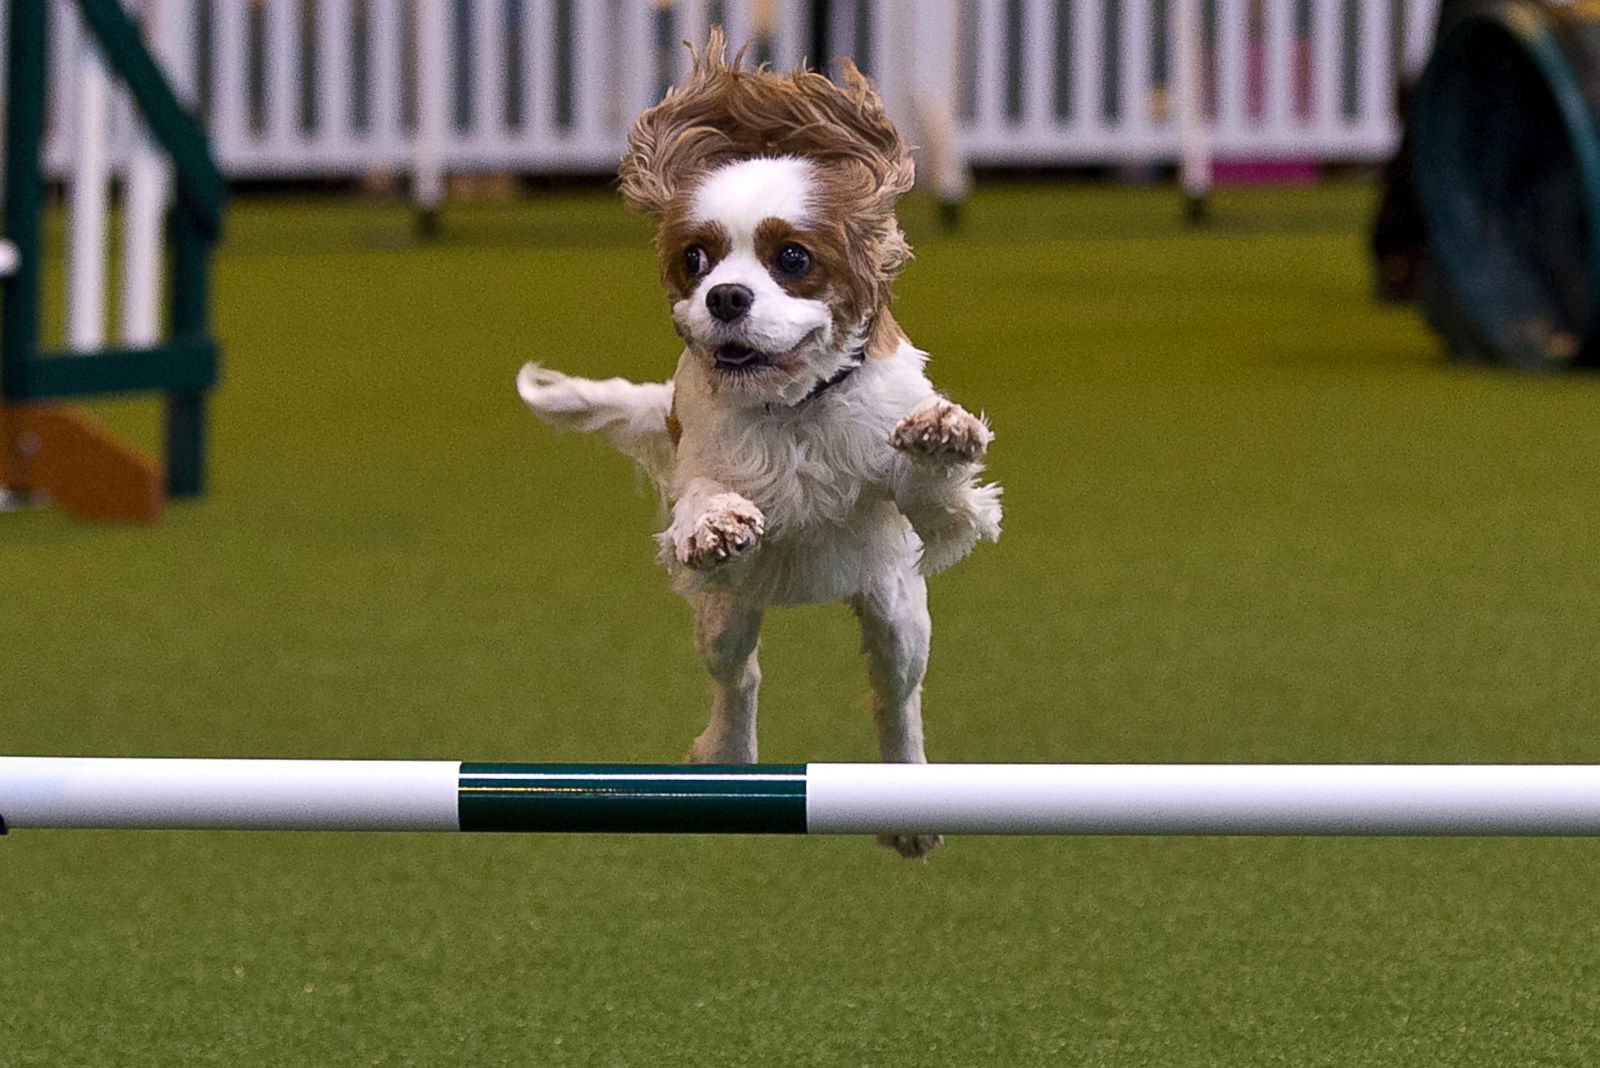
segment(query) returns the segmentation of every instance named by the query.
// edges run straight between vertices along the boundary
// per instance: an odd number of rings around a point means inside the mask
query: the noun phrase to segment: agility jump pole
[[[473,831],[762,834],[859,834],[1600,836],[1600,765],[1248,765],[844,764],[720,766],[527,764],[421,761],[0,757],[0,816],[10,828]]]

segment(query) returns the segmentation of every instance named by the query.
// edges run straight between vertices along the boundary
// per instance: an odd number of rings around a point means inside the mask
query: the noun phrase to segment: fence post
[[[417,0],[415,37],[417,70],[416,121],[413,148],[413,192],[419,231],[425,237],[437,234],[438,216],[444,193],[443,146],[446,122],[447,85],[446,70],[448,21],[443,0]]]
[[[959,217],[959,206],[971,188],[969,168],[956,119],[960,67],[958,53],[960,10],[955,0],[876,0],[872,52],[883,61],[872,73],[890,113],[905,139],[920,146],[917,163],[919,181],[936,194],[946,226],[953,226]]]
[[[169,214],[169,259],[171,275],[170,330],[173,341],[208,338],[210,295],[207,240],[189,209],[181,206]],[[206,393],[202,390],[174,390],[165,395],[164,418],[166,489],[168,497],[183,498],[200,496],[205,490]]]
[[[1208,213],[1208,201],[1212,179],[1210,135],[1204,104],[1201,71],[1203,41],[1200,13],[1200,0],[1175,0],[1173,11],[1173,36],[1172,47],[1176,118],[1178,124],[1181,158],[1181,179],[1187,217],[1192,224],[1203,222]]]
[[[110,179],[108,153],[110,134],[110,80],[94,37],[86,31],[79,36],[75,64],[76,86],[68,217],[66,340],[69,350],[86,351],[101,347],[105,340],[105,290]]]
[[[124,345],[138,346],[154,344],[159,334],[160,245],[161,219],[168,197],[166,164],[145,123],[136,118],[138,129],[127,171],[124,198],[120,320],[120,339]],[[170,16],[172,0],[145,0],[143,7],[143,26],[152,54],[162,61],[168,60],[174,44]]]
[[[167,331],[174,340],[210,338],[210,301],[209,242],[193,212],[179,204],[167,215],[167,255],[170,284]],[[168,392],[164,399],[164,447],[166,492],[169,497],[194,497],[205,493],[208,394],[202,390],[183,390]],[[174,60],[186,40],[186,22],[174,8],[186,0],[146,0],[147,25],[158,29],[151,51],[168,64],[169,79],[179,95],[195,93],[194,73],[187,65],[191,60]]]
[[[5,162],[4,235],[16,252],[16,268],[0,279],[0,406],[8,406],[23,397],[25,373],[38,348],[39,270],[43,183],[40,152],[43,130],[48,4],[12,1],[8,10]],[[32,490],[19,420],[6,418],[0,428],[0,503],[29,499]]]

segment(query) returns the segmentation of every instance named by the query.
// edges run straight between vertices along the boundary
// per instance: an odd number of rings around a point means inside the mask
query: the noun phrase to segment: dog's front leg
[[[765,516],[754,503],[711,479],[696,478],[690,480],[674,502],[671,523],[659,537],[663,558],[699,571],[709,570],[728,563],[755,547],[765,530]]]
[[[925,578],[907,567],[851,601],[861,625],[863,649],[868,659],[870,702],[883,759],[890,762],[925,763],[921,702],[922,681],[927,666],[931,632]],[[922,857],[943,840],[937,835],[883,835],[878,841],[908,857]]]
[[[686,758],[690,763],[754,763],[757,759],[756,715],[760,673],[757,656],[758,637],[763,613],[760,608],[741,603],[725,593],[698,592],[692,599],[695,646],[712,680],[712,702],[709,723],[693,744]]]
[[[895,503],[911,522],[924,547],[920,567],[923,574],[932,574],[962,559],[980,539],[997,540],[1000,530],[999,486],[977,484],[975,478],[993,434],[982,420],[953,403],[937,395],[897,423],[891,442],[900,455],[894,488]]]

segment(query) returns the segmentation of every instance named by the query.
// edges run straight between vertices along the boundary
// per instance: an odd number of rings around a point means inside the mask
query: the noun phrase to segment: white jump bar
[[[901,833],[1077,835],[1600,835],[1600,765],[1256,765],[832,764],[743,766],[471,764],[449,761],[272,760],[0,757],[0,816],[10,828],[574,831],[712,833]]]
[[[1180,765],[1176,764],[1016,765],[922,765],[811,764],[807,774],[808,830],[813,833],[913,833],[1098,835],[1600,835],[1600,766],[1506,765]]]
[[[456,830],[459,762],[435,761],[0,757],[0,815],[10,828],[352,830]]]

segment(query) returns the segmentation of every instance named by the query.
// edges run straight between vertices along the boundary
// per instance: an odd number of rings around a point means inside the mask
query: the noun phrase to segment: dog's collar
[[[816,399],[843,382],[863,365],[865,358],[865,347],[852,352],[849,362],[829,378],[818,383],[794,406],[799,407]]]

